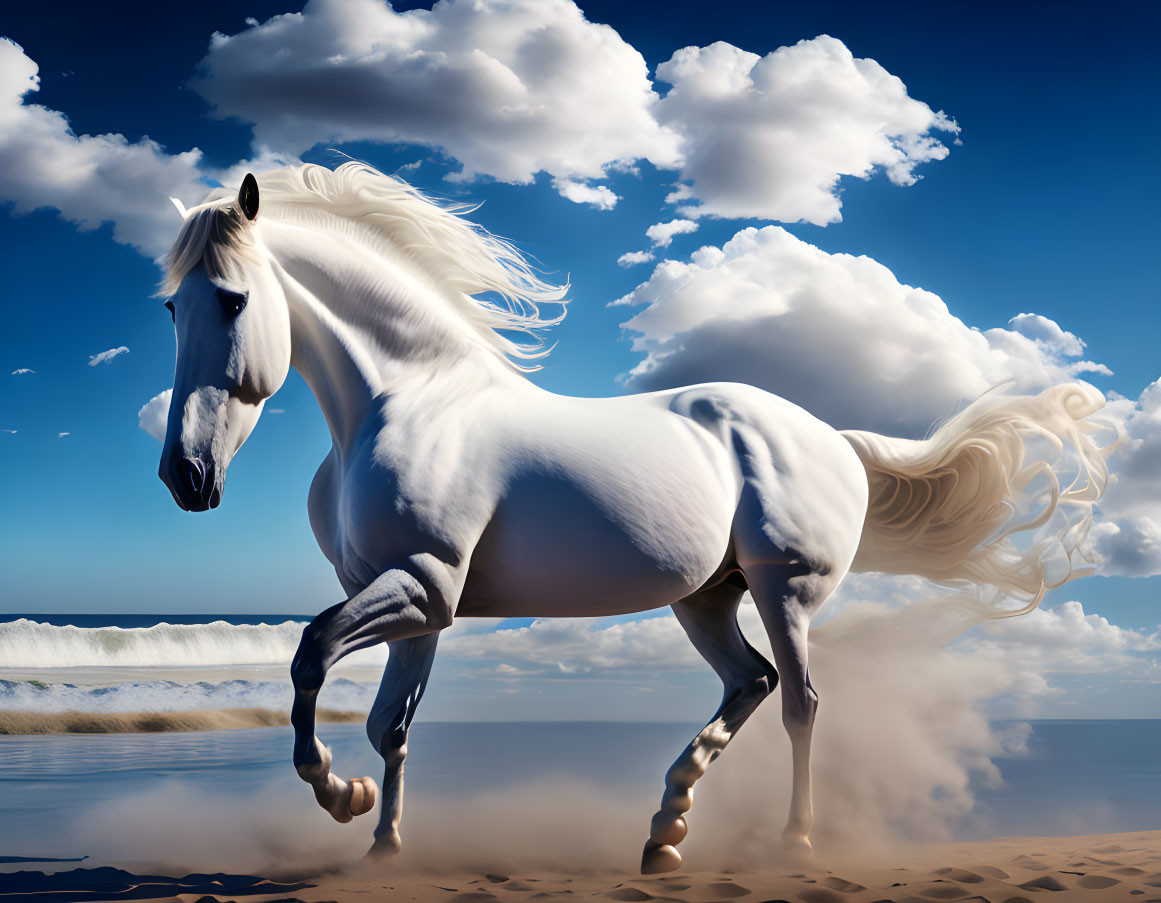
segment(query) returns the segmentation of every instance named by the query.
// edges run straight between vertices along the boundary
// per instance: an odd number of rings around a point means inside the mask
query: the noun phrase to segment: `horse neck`
[[[383,426],[388,399],[415,386],[425,386],[442,379],[454,379],[460,395],[465,387],[489,385],[503,379],[527,383],[469,330],[444,302],[411,273],[345,245],[296,228],[280,228],[267,223],[264,238],[289,308],[292,346],[291,364],[309,384],[327,421],[336,447],[343,454],[373,420],[376,427]]]

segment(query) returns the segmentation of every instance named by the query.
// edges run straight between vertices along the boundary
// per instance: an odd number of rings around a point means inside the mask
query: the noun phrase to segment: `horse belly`
[[[513,483],[476,548],[457,614],[463,616],[516,617],[581,617],[619,614],[664,607],[690,594],[713,577],[728,556],[733,501],[711,481],[672,473],[666,484],[629,488],[612,480],[597,491],[579,481],[544,475],[525,477]]]

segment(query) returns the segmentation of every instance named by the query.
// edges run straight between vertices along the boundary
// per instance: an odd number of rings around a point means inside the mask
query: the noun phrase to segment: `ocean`
[[[0,858],[90,858],[88,864],[170,861],[186,866],[253,869],[278,851],[302,848],[332,856],[357,855],[370,843],[370,820],[336,826],[318,808],[290,764],[291,730],[286,727],[188,733],[0,735]],[[659,799],[663,772],[700,724],[595,722],[449,723],[419,721],[408,744],[406,824],[428,851],[447,841],[451,822],[470,832],[492,823],[535,825],[540,835],[557,833],[575,847],[584,824],[611,837],[640,835]],[[254,707],[288,710],[291,695],[285,668],[306,619],[296,616],[93,616],[13,615],[0,617],[0,710],[44,715],[69,711],[99,713]],[[981,773],[970,788],[971,810],[949,809],[946,836],[964,839],[1014,835],[1057,835],[1161,829],[1161,720],[1065,721],[994,725],[998,733],[1018,733],[1025,739],[992,759],[1000,778]],[[337,769],[346,776],[380,776],[381,765],[359,724],[319,724],[319,735],[334,749]],[[321,705],[365,712],[377,687],[379,663],[367,662],[329,680]],[[769,776],[772,791],[785,777],[774,768]],[[716,769],[730,769],[730,748]],[[716,793],[707,777],[707,798]]]

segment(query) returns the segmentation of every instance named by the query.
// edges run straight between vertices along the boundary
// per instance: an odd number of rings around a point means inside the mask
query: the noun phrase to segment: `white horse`
[[[1103,397],[1083,385],[1060,386],[1036,396],[980,399],[923,442],[836,430],[789,402],[744,384],[709,384],[636,396],[594,399],[556,396],[526,381],[517,362],[545,353],[537,344],[518,344],[498,332],[546,327],[537,304],[562,301],[565,289],[545,284],[513,247],[463,219],[463,209],[437,205],[401,181],[348,162],[335,171],[308,165],[246,178],[239,193],[218,191],[188,213],[169,259],[164,287],[179,339],[175,382],[160,473],[180,507],[197,512],[219,505],[226,468],[293,365],[312,388],[332,433],[333,447],[309,489],[310,525],[349,598],[323,612],[307,627],[292,666],[294,763],[324,809],[342,823],[373,808],[379,791],[371,777],[345,781],[331,772],[331,753],[314,735],[315,698],[331,666],[356,649],[388,642],[389,660],[366,730],[385,761],[383,802],[373,853],[398,850],[403,765],[408,729],[426,685],[439,633],[457,617],[561,617],[617,615],[668,606],[725,686],[721,707],[670,768],[641,862],[646,874],[677,868],[694,784],[763,699],[781,682],[784,721],[793,749],[793,790],[785,842],[808,853],[812,816],[809,756],[817,699],[807,671],[807,632],[811,620],[850,568],[921,574],[942,582],[977,581],[1039,601],[1043,586],[1061,582],[1107,477],[1102,455],[1087,435]],[[1024,460],[1029,435],[1077,452],[1078,478],[1064,490],[1050,468]],[[735,616],[744,591],[750,591],[773,645],[773,666],[744,640]],[[1042,476],[1035,514],[1011,524],[1037,475]],[[1068,508],[1075,515],[1046,536],[1041,526]],[[1033,544],[1012,542],[1010,531],[1040,527]]]

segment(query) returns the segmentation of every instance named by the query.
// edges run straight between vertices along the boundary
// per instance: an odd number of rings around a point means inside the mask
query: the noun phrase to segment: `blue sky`
[[[912,185],[894,184],[878,166],[867,178],[840,177],[841,221],[824,224],[780,220],[776,203],[761,216],[695,216],[697,231],[678,235],[648,263],[618,267],[621,254],[650,249],[646,228],[681,217],[667,197],[679,174],[637,154],[635,172],[605,165],[603,177],[575,177],[620,197],[613,210],[567,200],[553,183],[560,171],[536,169],[529,184],[515,184],[499,163],[469,179],[455,179],[472,140],[435,115],[411,127],[413,140],[372,140],[352,126],[317,123],[319,146],[271,122],[214,116],[206,96],[243,111],[247,72],[208,52],[212,33],[263,35],[270,17],[302,8],[283,1],[165,6],[22,5],[5,10],[0,28],[39,69],[39,92],[5,88],[6,116],[33,104],[64,114],[74,136],[121,135],[130,146],[149,136],[162,162],[198,147],[201,160],[184,168],[206,179],[258,154],[260,141],[284,141],[274,151],[318,163],[339,162],[332,146],[389,172],[417,163],[399,174],[433,195],[485,202],[474,219],[516,242],[550,271],[571,277],[573,303],[537,383],[564,394],[607,395],[647,386],[629,375],[658,339],[621,328],[639,309],[609,305],[649,280],[657,260],[686,261],[699,246],[722,246],[743,228],[776,225],[828,255],[866,255],[889,269],[898,283],[932,291],[967,328],[1012,330],[1010,319],[1031,312],[1059,324],[1055,333],[1023,329],[1036,368],[1058,374],[1081,359],[1105,366],[1079,371],[1101,389],[1121,396],[1137,457],[1126,460],[1136,482],[1108,514],[1109,574],[1075,583],[1050,597],[1048,605],[1076,600],[1125,630],[1158,630],[1161,517],[1153,413],[1142,392],[1161,375],[1155,339],[1161,325],[1161,286],[1157,266],[1161,180],[1156,167],[1158,73],[1152,41],[1161,23],[1156,4],[947,3],[662,4],[580,3],[588,22],[611,26],[614,40],[641,54],[658,96],[673,90],[656,72],[678,49],[723,42],[760,56],[826,35],[900,79],[908,97],[953,119],[960,130],[922,128],[949,149],[945,158],[916,163]],[[8,611],[161,611],[318,612],[342,595],[311,534],[305,512],[306,487],[330,445],[325,425],[305,385],[293,374],[232,466],[224,505],[208,515],[179,512],[155,474],[161,446],[137,425],[137,409],[172,382],[174,336],[168,315],[152,296],[159,274],[150,254],[115,239],[113,223],[79,230],[77,204],[92,203],[49,176],[32,189],[0,174],[0,305],[0,464],[0,604]],[[125,202],[106,218],[164,248],[179,222],[159,194],[160,177],[116,182]],[[0,142],[0,161],[26,161],[32,130],[19,118]],[[944,416],[955,406],[911,408],[908,394],[875,398],[876,410],[898,403],[901,419]],[[812,392],[771,376],[773,390],[805,402]],[[130,350],[93,367],[91,357],[122,345]],[[852,394],[866,380],[851,372]],[[1069,333],[1086,347],[1068,351]],[[399,3],[396,12],[431,5]]]

